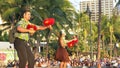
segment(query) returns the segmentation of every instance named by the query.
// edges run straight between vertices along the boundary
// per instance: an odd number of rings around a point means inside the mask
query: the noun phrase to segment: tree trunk
[[[97,51],[98,49],[97,57],[98,63],[97,64],[97,68],[101,68],[100,61],[100,44],[101,32],[100,33],[101,29],[101,24],[100,26],[101,20],[101,0],[99,0],[99,13],[98,26],[98,47]]]

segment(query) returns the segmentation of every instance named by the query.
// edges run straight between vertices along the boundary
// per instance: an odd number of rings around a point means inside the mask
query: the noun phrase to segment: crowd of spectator
[[[85,56],[84,56],[77,58],[78,57],[72,58],[70,56],[71,61],[67,63],[67,68],[97,68],[97,60],[92,60],[89,58]],[[60,68],[58,67],[60,62],[58,61],[53,60],[55,59],[48,59],[44,57],[36,56],[35,59],[35,68]],[[114,57],[112,58],[104,58],[100,60],[101,62],[100,61],[101,67],[102,68],[120,68],[120,57]],[[13,60],[15,61],[8,61],[7,67],[12,67],[17,68],[18,64],[19,66],[19,61]],[[26,67],[27,68],[27,64]]]

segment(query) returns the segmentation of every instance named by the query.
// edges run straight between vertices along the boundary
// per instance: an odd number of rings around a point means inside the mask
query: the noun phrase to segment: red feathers
[[[27,25],[27,29],[32,29],[36,31],[37,29],[37,27],[35,25],[29,24]]]
[[[73,41],[68,42],[67,44],[69,48],[74,46]]]
[[[53,18],[46,18],[43,22],[44,26],[46,26],[53,25],[55,21],[55,19]]]
[[[78,39],[74,39],[76,40],[73,40],[67,43],[67,44],[69,48],[74,46],[78,41]]]
[[[44,26],[46,26],[53,25],[55,21],[55,19],[53,18],[46,18],[43,22]],[[28,24],[26,28],[29,29],[37,30],[37,29],[36,25]]]

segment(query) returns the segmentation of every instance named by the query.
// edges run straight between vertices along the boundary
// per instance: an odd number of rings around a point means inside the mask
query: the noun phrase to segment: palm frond
[[[6,26],[11,24],[9,23],[2,23],[4,24],[0,24],[0,26]]]
[[[16,12],[17,14],[20,10],[20,8],[18,7],[12,7],[14,8],[10,8],[5,11],[4,12],[1,16],[2,16],[3,20],[9,20],[10,18],[11,17],[15,15]]]
[[[120,0],[119,0],[116,5],[116,6],[120,5]]]
[[[31,10],[32,14],[41,20],[42,20],[42,18],[38,12],[36,10],[32,9]]]
[[[11,28],[11,26],[7,26],[7,27],[1,30],[0,31],[2,32],[10,28]]]

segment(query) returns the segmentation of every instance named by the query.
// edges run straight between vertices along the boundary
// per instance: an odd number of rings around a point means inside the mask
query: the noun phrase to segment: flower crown
[[[61,30],[61,33],[66,35],[65,30]]]

